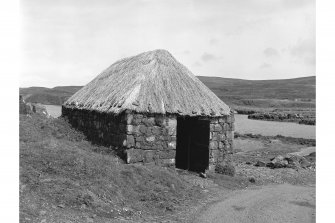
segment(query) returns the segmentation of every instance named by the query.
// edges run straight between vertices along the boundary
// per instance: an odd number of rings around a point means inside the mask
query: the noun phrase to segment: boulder
[[[272,168],[295,168],[293,169],[300,168],[307,168],[311,166],[311,164],[305,157],[297,155],[298,154],[288,154],[284,157],[280,155],[270,160],[272,161],[266,164],[266,166]]]
[[[280,155],[276,157],[270,160],[272,161],[268,163],[267,166],[271,168],[283,168],[287,167],[288,163],[288,161],[282,156]]]
[[[255,165],[253,166],[260,167],[265,167],[266,165],[266,163],[261,161],[257,161]]]

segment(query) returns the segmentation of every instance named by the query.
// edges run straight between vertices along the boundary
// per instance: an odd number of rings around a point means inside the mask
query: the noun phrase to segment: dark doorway
[[[209,162],[209,132],[210,122],[207,120],[200,120],[197,118],[193,118],[190,117],[186,118],[177,118],[177,137],[176,160],[176,166],[177,168],[189,170],[199,172],[204,172],[208,168]]]

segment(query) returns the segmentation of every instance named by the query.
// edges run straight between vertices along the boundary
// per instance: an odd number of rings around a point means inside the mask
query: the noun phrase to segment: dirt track
[[[214,222],[218,223],[223,222],[239,222],[244,223],[255,222],[259,223],[284,222],[315,222],[315,187],[299,186],[295,186],[287,184],[283,184],[281,185],[277,185],[265,186],[259,189],[249,189],[242,191],[238,191],[228,198],[218,202],[213,203],[201,212],[199,214],[193,222],[205,223]]]

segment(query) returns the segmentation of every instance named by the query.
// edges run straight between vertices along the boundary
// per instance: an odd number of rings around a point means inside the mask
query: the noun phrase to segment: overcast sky
[[[63,85],[85,85],[103,70],[119,59],[155,49],[166,49],[178,60],[186,66],[196,75],[251,79],[269,79],[290,78],[315,75],[315,0],[147,0],[21,0],[22,30],[22,69],[20,79],[20,87],[37,86],[53,87]]]

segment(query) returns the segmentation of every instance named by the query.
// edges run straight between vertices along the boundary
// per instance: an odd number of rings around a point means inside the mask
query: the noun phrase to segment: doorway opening
[[[210,120],[200,120],[199,118],[187,117],[185,118],[181,117],[177,119],[177,137],[176,160],[176,167],[182,169],[199,172],[203,172],[208,169],[209,163],[209,140]]]

